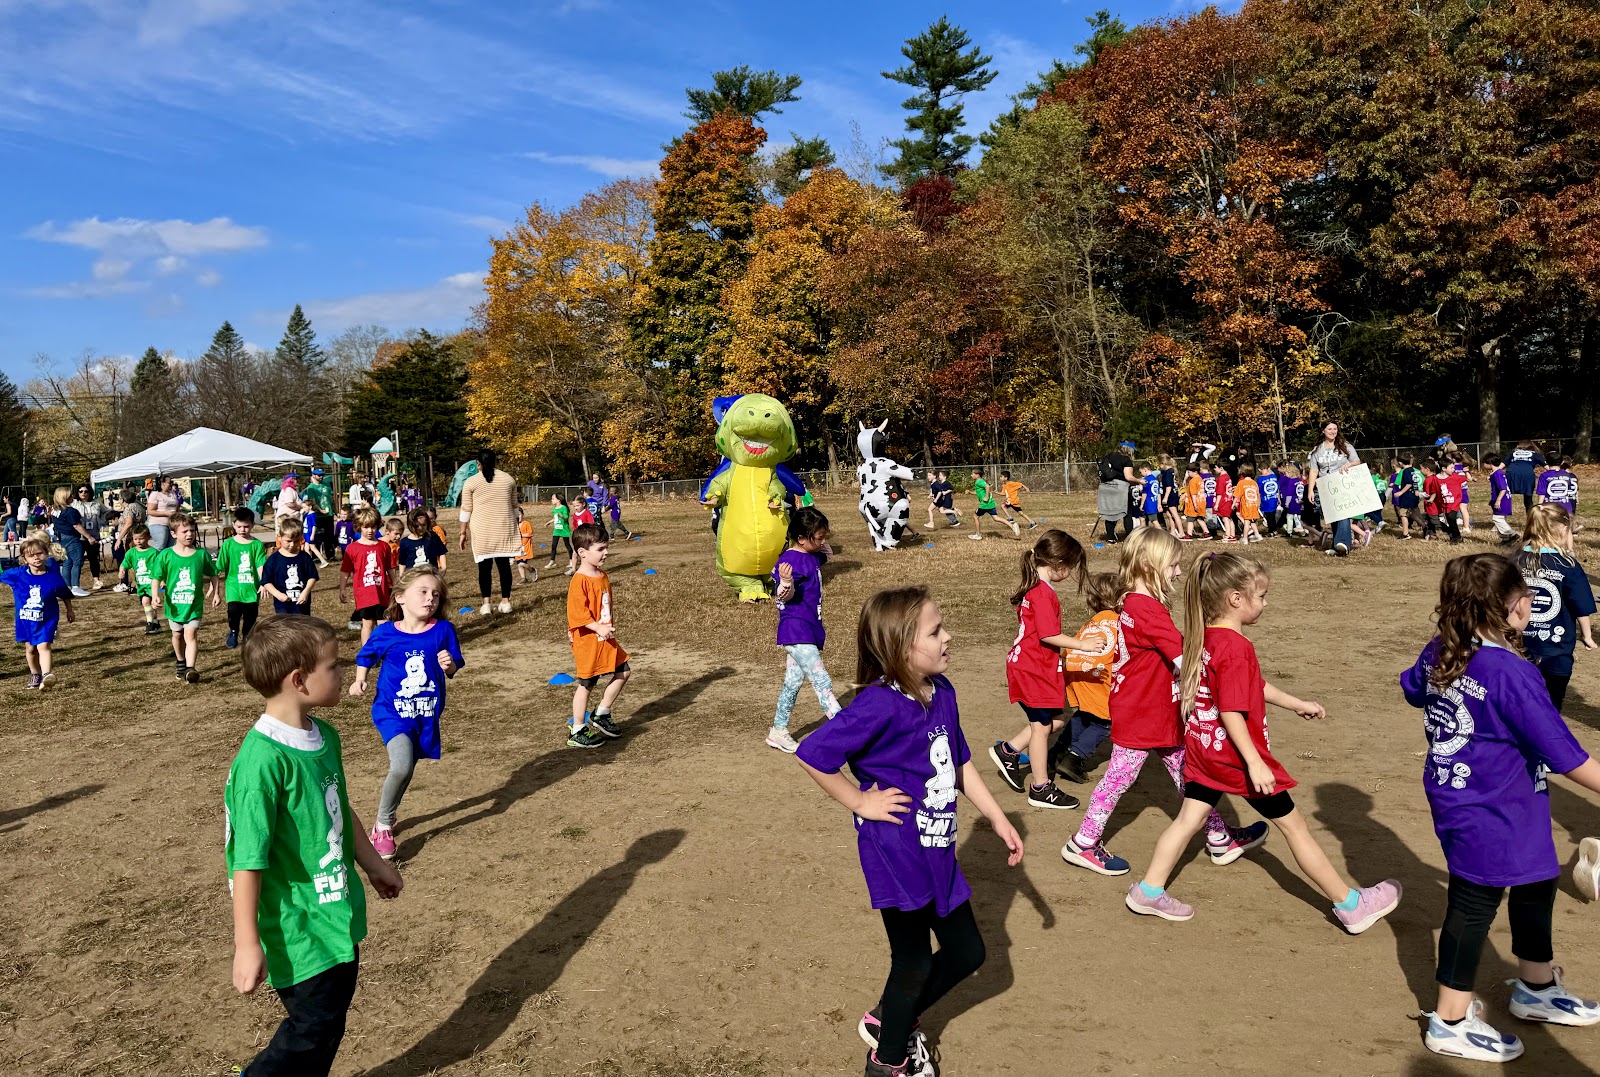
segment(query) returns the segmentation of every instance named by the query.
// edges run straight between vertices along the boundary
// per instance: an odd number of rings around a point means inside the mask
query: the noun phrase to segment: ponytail
[[[1193,710],[1204,671],[1205,630],[1208,623],[1222,615],[1230,593],[1243,590],[1254,582],[1268,577],[1266,567],[1253,556],[1230,551],[1218,551],[1198,558],[1191,567],[1185,587],[1184,642],[1180,680],[1181,714],[1186,717]]]
[[[1035,551],[1031,548],[1023,552],[1021,559],[1021,581],[1019,587],[1014,593],[1010,600],[1013,607],[1019,607],[1026,596],[1040,581],[1037,570],[1037,559]]]
[[[479,465],[480,471],[486,482],[493,482],[496,475],[497,455],[491,448],[480,451],[476,459]]]
[[[1020,586],[1010,599],[1013,607],[1019,607],[1029,591],[1039,584],[1038,566],[1044,565],[1054,568],[1064,568],[1075,574],[1075,587],[1081,591],[1087,578],[1087,557],[1082,545],[1073,537],[1058,529],[1047,530],[1022,556]]]

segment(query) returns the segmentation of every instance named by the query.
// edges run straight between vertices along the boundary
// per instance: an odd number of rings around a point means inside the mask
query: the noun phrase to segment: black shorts
[[[1026,704],[1019,704],[1024,711],[1030,724],[1040,724],[1048,726],[1054,722],[1063,718],[1064,708],[1045,708],[1033,707]]]
[[[1295,806],[1289,792],[1285,790],[1280,790],[1267,797],[1245,797],[1246,802],[1265,819],[1272,820],[1283,818],[1294,810]],[[1223,792],[1193,781],[1186,781],[1183,794],[1184,798],[1203,802],[1214,808],[1220,802]]]
[[[380,603],[359,608],[354,611],[353,619],[364,621],[380,621],[386,618],[388,608]]]
[[[991,507],[987,508],[978,508],[975,515],[980,516],[985,515],[985,514],[998,517],[998,509],[995,507]]]
[[[578,685],[587,690],[592,690],[601,678],[608,675],[604,673],[576,680]],[[630,668],[630,663],[625,661],[609,674],[614,679],[619,674],[628,672]]]

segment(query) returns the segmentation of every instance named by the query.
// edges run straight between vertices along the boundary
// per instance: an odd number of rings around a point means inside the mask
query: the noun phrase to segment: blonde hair
[[[432,577],[438,585],[439,594],[437,606],[433,616],[435,621],[448,621],[448,585],[443,573],[430,566],[424,565],[407,569],[400,576],[393,588],[386,616],[389,621],[397,621],[403,619],[404,613],[399,601],[411,584],[424,577]]]
[[[399,517],[386,519],[383,524],[383,529],[386,533],[392,531],[404,534],[404,525]]]
[[[1158,463],[1162,469],[1170,468],[1175,466],[1175,462],[1173,458],[1170,454],[1163,453],[1158,458]]]
[[[72,496],[72,492],[71,487],[61,486],[56,488],[53,494],[52,499],[54,505],[58,510],[66,507],[70,504]]]
[[[247,683],[265,697],[272,697],[280,692],[287,677],[296,670],[307,676],[314,671],[327,644],[338,642],[335,630],[326,622],[318,618],[302,615],[274,615],[261,620],[246,637],[241,653],[241,667]]]
[[[376,531],[382,526],[382,518],[376,510],[369,505],[365,505],[355,513],[354,519],[359,529],[371,528]]]
[[[1569,564],[1576,563],[1564,551],[1571,537],[1571,515],[1564,506],[1549,501],[1535,506],[1527,512],[1522,538],[1522,544],[1533,548],[1522,550],[1517,556],[1518,565],[1525,574],[1533,572],[1540,567],[1543,549],[1555,549],[1563,560]]]
[[[304,526],[300,520],[285,516],[277,522],[276,533],[281,538],[295,537],[302,538],[304,534]]]
[[[1160,601],[1165,602],[1169,567],[1180,556],[1180,542],[1163,528],[1147,527],[1135,531],[1121,546],[1119,571],[1122,591],[1126,594],[1142,587]]]
[[[52,545],[50,540],[46,535],[37,533],[23,540],[20,546],[20,553],[25,554],[36,551],[41,552],[48,558],[52,551]]]
[[[858,660],[855,683],[861,687],[879,683],[895,686],[923,700],[924,686],[911,670],[909,656],[915,641],[917,626],[923,606],[932,601],[930,591],[924,585],[878,591],[864,603],[858,620],[857,639]]]
[[[1228,595],[1236,590],[1242,592],[1253,583],[1270,578],[1265,565],[1253,556],[1232,551],[1216,551],[1198,558],[1190,569],[1185,591],[1183,665],[1181,675],[1181,713],[1186,716],[1192,711],[1203,674],[1205,634],[1207,624],[1221,615],[1225,608]]]

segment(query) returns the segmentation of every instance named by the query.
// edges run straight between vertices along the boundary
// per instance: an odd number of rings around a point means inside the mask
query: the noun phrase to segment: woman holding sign
[[[1315,499],[1319,476],[1326,478],[1360,462],[1357,451],[1342,435],[1336,423],[1330,422],[1325,425],[1321,442],[1310,452],[1307,476],[1307,500]],[[1332,552],[1339,557],[1348,556],[1351,540],[1351,521],[1347,518],[1332,523],[1334,545]]]

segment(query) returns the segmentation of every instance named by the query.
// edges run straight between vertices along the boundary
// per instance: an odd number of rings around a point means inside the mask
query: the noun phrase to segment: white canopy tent
[[[95,484],[125,480],[135,480],[158,475],[187,476],[212,476],[240,469],[268,469],[313,463],[311,457],[226,432],[200,427],[91,472],[91,481]]]

